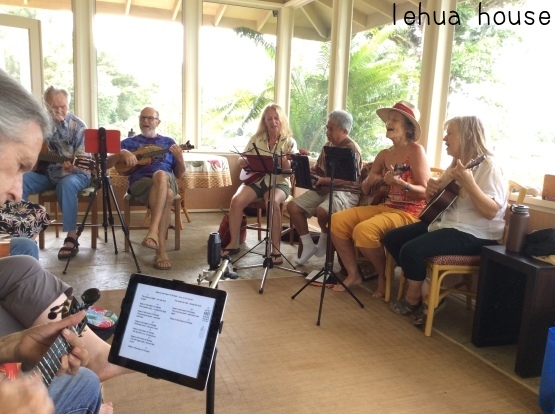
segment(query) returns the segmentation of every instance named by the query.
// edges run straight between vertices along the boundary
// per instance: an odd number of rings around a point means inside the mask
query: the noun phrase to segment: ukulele
[[[73,165],[81,169],[94,170],[96,167],[96,163],[94,159],[85,158],[77,157],[69,157],[61,156],[55,153],[48,152],[48,144],[45,142],[38,156],[38,161],[34,169],[34,171],[45,173],[47,165],[52,163],[56,164],[62,164],[68,161]]]
[[[264,170],[268,169],[271,173],[273,169],[273,157],[268,155],[262,155],[246,154],[242,156],[247,161],[248,165],[241,170],[240,176],[240,180],[244,182],[245,185],[249,185],[253,183],[267,174],[268,173]]]
[[[61,334],[60,334],[44,356],[31,373],[32,377],[40,375],[45,386],[48,388],[55,376],[61,365],[61,358],[69,353],[71,349],[71,345],[67,342]],[[54,307],[48,315],[49,319],[55,319],[56,313],[61,312],[64,318],[86,309],[94,303],[100,298],[100,290],[92,288],[85,291],[81,297],[83,304],[80,304],[76,298],[68,299],[61,305]],[[80,336],[87,324],[86,316],[76,327],[67,327],[76,334]],[[58,311],[59,307],[62,310]]]
[[[132,166],[125,165],[123,161],[118,161],[114,166],[116,170],[120,175],[124,176],[128,176],[135,172],[138,168],[142,166],[149,165],[152,163],[152,158],[157,157],[169,152],[169,148],[164,149],[154,145],[148,145],[143,147],[132,153],[136,156],[138,162],[136,165]],[[190,144],[190,140],[185,143],[178,146],[183,150],[189,150],[194,149],[194,145]]]
[[[374,195],[370,204],[371,205],[376,205],[380,204],[384,201],[387,196],[389,192],[389,186],[385,182],[383,177],[379,182],[375,184],[370,192],[370,195]],[[411,167],[405,164],[399,165],[395,164],[394,169],[392,172],[393,175],[400,175],[406,171],[410,171]]]
[[[454,179],[441,189],[437,191],[427,203],[426,207],[422,211],[419,216],[420,220],[430,224],[434,221],[448,208],[454,203],[459,194],[460,188]],[[482,155],[476,159],[469,162],[465,167],[467,169],[472,169],[481,164],[486,157],[486,155]]]

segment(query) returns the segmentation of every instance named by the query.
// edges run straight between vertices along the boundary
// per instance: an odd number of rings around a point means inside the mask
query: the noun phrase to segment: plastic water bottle
[[[528,232],[529,214],[529,207],[525,205],[511,205],[510,209],[509,224],[506,247],[507,251],[518,253],[521,251],[524,246],[525,239]]]

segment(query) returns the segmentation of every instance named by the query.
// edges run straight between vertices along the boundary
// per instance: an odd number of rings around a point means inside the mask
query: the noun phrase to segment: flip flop
[[[141,244],[145,247],[153,249],[157,249],[159,245],[158,236],[153,232],[149,231],[146,236],[143,240]],[[149,245],[148,241],[151,240],[155,243],[154,244],[150,243]]]
[[[230,256],[232,256],[237,254],[240,252],[240,248],[233,248],[231,249],[225,249],[221,251],[221,257]]]
[[[172,266],[167,254],[163,253],[165,254],[158,256],[157,254],[154,258],[153,263],[154,268],[158,269],[159,270],[168,270],[172,268]],[[164,262],[170,262],[169,266],[162,266],[163,261]]]
[[[73,243],[73,247],[68,247],[64,246],[59,249],[58,256],[57,256],[59,260],[65,260],[69,258],[70,257],[75,257],[79,250],[79,244],[76,239],[75,239],[71,237],[66,237],[64,240],[64,244],[70,242],[68,243]],[[69,252],[69,254],[60,254],[63,252]]]

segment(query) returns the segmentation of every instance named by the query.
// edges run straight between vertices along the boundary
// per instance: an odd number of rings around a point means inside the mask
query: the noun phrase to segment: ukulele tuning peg
[[[68,305],[68,301],[66,300],[65,302],[60,305],[55,306],[51,308],[49,313],[48,313],[47,317],[51,320],[55,319],[57,314],[61,313],[64,311],[64,307],[67,307]]]
[[[95,288],[89,288],[91,289],[87,289],[82,295],[81,298],[84,304],[84,307],[87,308],[93,304],[97,301],[98,301],[101,295],[99,290]]]

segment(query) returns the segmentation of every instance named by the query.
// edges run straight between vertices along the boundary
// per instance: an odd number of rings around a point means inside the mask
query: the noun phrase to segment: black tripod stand
[[[82,221],[77,230],[76,242],[78,241],[81,234],[85,227],[86,220],[94,202],[96,202],[96,196],[99,189],[102,188],[103,202],[103,221],[102,225],[104,229],[105,242],[108,242],[108,225],[111,226],[114,244],[115,254],[119,254],[116,242],[114,223],[114,219],[112,213],[110,197],[113,201],[120,220],[122,230],[126,239],[129,243],[132,255],[139,274],[141,271],[132,246],[129,239],[129,231],[125,223],[118,204],[113,188],[111,179],[107,173],[107,148],[106,139],[107,141],[106,129],[102,127],[98,129],[98,136],[99,150],[98,152],[100,164],[100,176],[96,179],[95,188],[90,200]],[[66,274],[71,258],[70,254],[62,274]]]
[[[263,162],[265,170],[257,171],[260,172],[271,173],[269,195],[268,200],[267,217],[266,234],[265,238],[237,259],[235,263],[239,261],[245,256],[250,253],[261,254],[252,251],[265,242],[265,251],[262,255],[264,259],[262,264],[245,266],[243,267],[234,267],[234,271],[245,269],[263,267],[264,271],[260,288],[258,293],[263,294],[265,281],[269,270],[275,267],[281,269],[306,276],[307,272],[298,271],[285,256],[282,256],[292,268],[288,268],[281,265],[274,265],[271,255],[272,253],[272,248],[278,248],[272,242],[274,205],[277,174],[290,174],[292,171],[285,171],[280,168],[279,169],[278,154],[273,152],[273,164],[272,171],[269,170]],[[260,155],[255,145],[255,150],[260,157]]]
[[[327,175],[330,177],[330,188],[328,210],[328,219],[327,228],[331,230],[333,196],[335,171],[337,166],[339,178],[348,181],[356,181],[357,177],[356,161],[356,157],[353,151],[347,148],[324,147],[326,158]],[[331,277],[338,281],[341,286],[350,294],[362,309],[364,306],[352,292],[334,272],[331,260],[332,256],[330,237],[328,237],[326,245],[326,255],[324,267],[313,277],[297,292],[292,296],[292,300],[305,289],[309,285],[321,276],[323,277],[318,315],[317,326],[320,326],[320,322],[326,286],[326,281]]]

